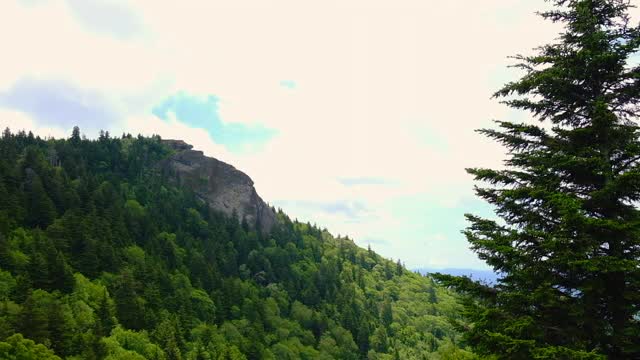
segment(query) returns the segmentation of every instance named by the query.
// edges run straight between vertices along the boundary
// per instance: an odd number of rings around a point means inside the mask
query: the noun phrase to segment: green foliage
[[[146,332],[138,332],[130,330],[126,330],[121,327],[116,327],[113,331],[111,336],[104,339],[107,351],[107,355],[106,359],[112,360],[129,359],[152,359],[163,360],[167,359],[165,351],[156,344],[152,343]]]
[[[448,319],[458,319],[461,308],[454,295],[446,290],[434,288],[431,281],[369,251],[361,249],[348,239],[336,237],[311,225],[291,221],[282,211],[271,234],[259,234],[235,218],[216,213],[194,196],[190,189],[178,187],[160,172],[160,162],[171,152],[156,138],[123,136],[120,140],[104,134],[96,141],[82,139],[77,128],[69,140],[48,140],[6,132],[0,140],[0,193],[12,199],[0,197],[0,330],[1,350],[10,355],[23,348],[72,359],[157,359],[162,360],[213,359],[410,359],[437,358],[443,354],[460,354],[464,345]]]
[[[33,341],[29,339],[25,339],[21,334],[15,334],[0,342],[0,358],[8,360],[61,360],[61,358],[55,355],[53,351],[52,351],[42,344],[37,344]]]
[[[485,187],[476,188],[477,195],[495,206],[500,222],[467,215],[471,225],[465,233],[477,254],[503,276],[495,288],[468,280],[441,276],[441,280],[475,297],[467,300],[466,311],[473,325],[468,327],[467,338],[478,353],[501,359],[640,359],[640,236],[640,212],[637,207],[640,196],[640,129],[636,124],[640,99],[640,67],[634,64],[640,45],[640,28],[630,25],[628,13],[631,4],[625,0],[554,0],[554,9],[541,14],[544,18],[565,25],[558,42],[540,47],[535,55],[515,57],[526,75],[495,93],[510,107],[527,111],[546,125],[523,123],[498,122],[499,129],[486,129],[479,131],[502,144],[510,151],[505,170],[468,169]]]
[[[14,290],[16,286],[16,281],[10,273],[6,271],[0,270],[0,300],[8,300],[10,295]]]

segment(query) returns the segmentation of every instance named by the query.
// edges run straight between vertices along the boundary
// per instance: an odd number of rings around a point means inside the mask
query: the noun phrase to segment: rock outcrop
[[[257,228],[264,233],[269,232],[276,221],[275,212],[258,195],[249,176],[230,165],[214,158],[204,156],[203,152],[194,150],[192,146],[181,140],[162,140],[164,144],[175,150],[174,154],[161,163],[163,172],[179,184],[191,188],[199,198],[208,203],[211,208],[230,216],[235,212],[240,221],[244,220],[253,228]]]

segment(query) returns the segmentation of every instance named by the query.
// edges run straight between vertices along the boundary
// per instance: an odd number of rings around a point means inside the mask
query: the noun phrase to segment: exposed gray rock
[[[249,176],[230,165],[214,158],[204,156],[203,152],[194,150],[192,146],[181,140],[162,140],[163,143],[177,152],[162,162],[162,171],[179,184],[188,187],[194,191],[199,198],[208,203],[211,208],[230,216],[235,211],[240,221],[245,220],[253,228],[259,227],[262,232],[269,232],[277,220],[271,207],[266,204],[257,193]]]

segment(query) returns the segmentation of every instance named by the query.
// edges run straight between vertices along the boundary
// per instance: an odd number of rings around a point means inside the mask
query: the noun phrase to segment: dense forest
[[[97,140],[86,140],[76,127],[69,139],[42,139],[31,133],[4,131],[0,140],[0,359],[170,359],[470,359],[475,357],[467,350],[451,320],[461,321],[461,306],[451,292],[435,285],[432,279],[408,271],[399,263],[385,259],[368,249],[361,249],[347,238],[338,238],[315,226],[291,220],[279,210],[277,226],[268,234],[257,232],[236,216],[226,217],[213,211],[189,190],[168,182],[156,164],[172,152],[156,137],[114,137],[102,132]]]

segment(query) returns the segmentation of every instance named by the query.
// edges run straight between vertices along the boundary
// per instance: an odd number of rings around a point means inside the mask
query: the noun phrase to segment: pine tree
[[[430,286],[428,290],[427,289],[428,299],[431,304],[434,304],[438,302],[438,300],[435,288],[434,286]]]
[[[381,313],[381,318],[382,322],[386,328],[390,328],[391,325],[393,321],[393,312],[391,303],[389,299],[386,299],[383,304],[382,306]]]
[[[72,293],[75,281],[71,267],[67,264],[62,253],[54,249],[49,254],[48,264],[49,268],[48,273],[51,279],[51,285],[53,290],[59,290],[64,293]]]
[[[363,356],[367,354],[370,346],[369,341],[370,331],[370,327],[367,319],[361,319],[358,328],[356,335],[356,340],[360,351]]]
[[[50,336],[50,333],[48,327],[48,317],[47,310],[38,304],[34,298],[33,293],[29,293],[26,300],[23,304],[18,319],[18,330],[27,337],[37,342],[42,343],[48,340]]]
[[[80,130],[78,126],[74,126],[72,132],[72,134],[70,138],[70,142],[75,146],[79,144],[81,140]]]
[[[66,350],[70,348],[70,344],[72,335],[69,331],[62,304],[57,299],[53,303],[48,306],[47,314],[48,316],[48,331],[50,335],[51,347],[57,355],[67,355]]]
[[[403,273],[404,268],[403,264],[402,264],[400,259],[398,259],[396,265],[396,274],[397,276],[401,276]]]
[[[28,184],[26,198],[27,221],[30,226],[37,227],[44,229],[50,224],[52,223],[56,216],[56,210],[54,204],[47,194],[41,180],[37,175],[33,174]]]
[[[178,336],[176,329],[176,324],[171,319],[167,319],[160,323],[154,332],[154,336],[165,352],[166,356],[168,360],[181,360],[182,358],[181,352],[179,347],[177,338]]]
[[[113,312],[106,289],[103,292],[103,293],[95,313],[96,313],[96,319],[97,325],[96,334],[100,337],[104,336],[108,336],[115,325],[113,318]]]
[[[494,354],[500,359],[552,358],[557,359],[598,358],[601,353],[612,359],[640,359],[640,324],[637,316],[640,310],[640,213],[636,206],[640,196],[640,132],[636,122],[640,100],[640,68],[630,64],[629,58],[640,48],[640,28],[631,26],[627,11],[631,7],[628,0],[554,0],[554,10],[541,13],[542,17],[565,26],[557,42],[539,48],[535,55],[515,57],[526,74],[518,81],[510,83],[494,95],[513,108],[527,111],[547,126],[528,123],[498,122],[500,130],[486,129],[479,131],[505,145],[509,152],[505,170],[468,169],[476,179],[489,185],[476,188],[477,195],[494,205],[503,223],[467,214],[471,225],[465,232],[473,250],[485,261],[504,276],[494,288],[467,279],[440,276],[443,281],[480,296],[483,308],[476,307],[477,302],[469,302],[469,313],[475,323],[467,338],[479,354]]]
[[[130,329],[137,330],[144,328],[144,307],[136,291],[138,285],[130,272],[124,272],[121,276],[117,287],[114,293],[114,297],[116,304],[116,310],[117,316],[123,326]]]
[[[31,259],[30,266],[30,277],[33,287],[47,290],[51,290],[51,284],[52,280],[49,275],[48,269],[48,265],[45,256],[41,252],[37,251],[33,255]]]

